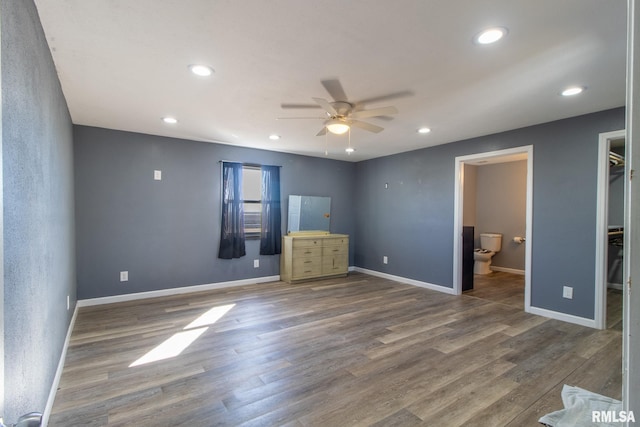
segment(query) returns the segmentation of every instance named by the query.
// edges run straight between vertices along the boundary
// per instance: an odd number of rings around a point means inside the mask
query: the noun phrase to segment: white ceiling
[[[625,0],[313,0],[35,0],[74,124],[84,125],[317,156],[346,160],[357,161],[455,141],[620,106],[625,102],[626,9]],[[345,152],[347,136],[315,136],[322,126],[322,120],[277,120],[284,116],[321,116],[321,110],[282,110],[281,103],[312,104],[312,96],[332,100],[320,81],[338,78],[351,102],[409,90],[413,95],[367,105],[369,109],[394,104],[399,111],[391,121],[378,118],[365,119],[386,129],[377,135],[354,127],[350,141],[357,151],[349,157]],[[471,42],[477,32],[491,26],[508,27],[508,36],[494,45],[482,46]],[[216,70],[208,79],[190,74],[188,64],[206,63]],[[561,89],[570,85],[587,86],[585,93],[571,98],[558,96]],[[180,122],[172,126],[160,122],[162,116],[175,116]],[[433,130],[424,136],[415,131],[423,125]],[[270,133],[282,136],[278,141],[269,140]]]

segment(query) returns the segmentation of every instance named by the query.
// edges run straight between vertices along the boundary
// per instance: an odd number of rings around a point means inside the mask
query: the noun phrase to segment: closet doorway
[[[627,169],[625,161],[625,130],[619,130],[600,134],[598,150],[598,177],[597,200],[596,229],[596,252],[595,323],[597,328],[604,329],[611,327],[621,329],[623,282],[622,270],[623,262],[622,256],[624,240],[624,195],[626,191],[626,185],[625,180]]]

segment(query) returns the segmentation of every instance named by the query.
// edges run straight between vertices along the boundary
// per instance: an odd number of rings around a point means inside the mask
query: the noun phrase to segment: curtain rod
[[[245,166],[252,166],[256,167],[267,166],[279,167],[280,168],[283,166],[279,165],[264,165],[256,163],[249,163],[236,161],[226,160],[219,160],[219,163],[232,163],[241,164]]]

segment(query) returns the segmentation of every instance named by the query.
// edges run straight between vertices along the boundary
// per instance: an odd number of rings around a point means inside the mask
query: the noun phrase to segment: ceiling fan
[[[346,132],[353,126],[375,133],[381,132],[384,128],[377,125],[359,120],[365,118],[380,118],[389,120],[393,119],[387,115],[398,113],[397,107],[391,106],[369,109],[363,109],[368,104],[375,103],[401,97],[414,95],[409,91],[403,91],[353,102],[349,101],[338,79],[322,80],[322,84],[332,98],[333,102],[320,98],[312,97],[316,104],[292,104],[284,103],[280,105],[284,109],[301,109],[322,108],[327,113],[323,117],[282,117],[278,119],[320,119],[325,120],[323,127],[315,136],[321,136],[326,134],[327,130],[335,134],[342,134]]]

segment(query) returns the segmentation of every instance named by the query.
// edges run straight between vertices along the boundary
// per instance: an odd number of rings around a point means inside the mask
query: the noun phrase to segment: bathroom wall
[[[468,164],[463,164],[464,172],[464,179],[463,202],[463,226],[476,226],[476,211],[477,207],[476,203],[477,171],[477,166]]]
[[[526,228],[526,190],[527,160],[477,166],[476,199],[476,225],[475,229],[476,247],[480,247],[480,233],[490,232],[503,234],[502,249],[492,258],[492,266],[524,271],[525,267],[525,245],[513,242],[514,236],[524,236]]]

